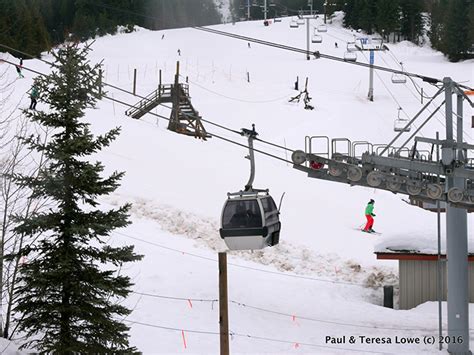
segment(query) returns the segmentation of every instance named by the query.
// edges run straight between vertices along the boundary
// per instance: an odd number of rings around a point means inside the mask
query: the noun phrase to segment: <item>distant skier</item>
[[[161,38],[163,40],[165,36],[165,34],[163,34]]]
[[[338,44],[339,43],[335,42],[335,48],[338,48]]]
[[[248,44],[248,48],[251,48],[251,45],[249,41]]]
[[[179,48],[177,51],[179,57],[180,55],[181,57],[181,52]]]
[[[39,95],[39,92],[37,87],[36,84],[34,84],[31,89],[30,96],[31,101],[29,109],[34,110],[36,110],[37,99]]]
[[[374,203],[376,202],[372,199],[370,199],[365,210],[365,214],[367,221],[367,222],[364,229],[362,230],[365,232],[372,233],[376,232],[372,229],[374,222],[374,217],[377,216],[373,213],[374,207]]]

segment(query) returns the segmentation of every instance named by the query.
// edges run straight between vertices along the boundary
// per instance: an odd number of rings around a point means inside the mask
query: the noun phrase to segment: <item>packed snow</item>
[[[436,241],[436,214],[408,205],[403,195],[311,179],[284,162],[257,154],[256,188],[269,188],[276,201],[285,192],[281,212],[282,230],[279,245],[258,252],[229,252],[229,280],[231,353],[313,354],[370,353],[435,353],[438,345],[424,345],[423,336],[437,336],[437,305],[429,302],[407,312],[382,307],[382,285],[397,285],[397,262],[375,260],[374,247],[379,250],[391,239]],[[112,234],[109,242],[114,245],[133,244],[144,257],[141,262],[124,266],[121,272],[130,275],[135,283],[134,292],[125,302],[134,312],[124,320],[130,323],[131,343],[144,353],[179,353],[216,354],[219,350],[217,251],[226,250],[218,234],[220,212],[227,192],[241,190],[248,180],[249,166],[246,149],[215,138],[205,142],[168,131],[166,120],[148,114],[136,121],[124,115],[127,107],[105,99],[85,117],[96,135],[121,125],[121,137],[96,157],[104,162],[109,173],[115,170],[126,171],[122,186],[112,195],[102,201],[105,209],[131,201],[133,225]],[[104,81],[132,91],[133,69],[137,69],[137,94],[145,96],[157,88],[160,69],[165,83],[172,83],[178,59],[182,83],[188,79],[193,104],[205,119],[236,130],[255,124],[260,138],[293,149],[304,149],[305,136],[324,136],[376,143],[387,143],[394,137],[393,126],[399,106],[406,117],[412,117],[421,108],[420,97],[412,83],[393,85],[389,73],[375,73],[375,102],[367,101],[368,69],[344,63],[312,58],[309,62],[302,55],[186,28],[162,31],[139,30],[133,33],[98,38],[93,45],[92,62],[104,61]],[[451,64],[438,52],[406,42],[389,45],[391,51],[375,55],[376,64],[396,68],[403,61],[405,70],[435,77],[451,76],[455,81],[472,81],[472,61]],[[264,28],[262,21],[212,26],[217,29],[303,48],[306,44],[306,28],[289,29],[290,18]],[[354,33],[341,27],[339,16],[323,35],[323,44],[312,44],[312,49],[340,57],[344,54],[346,41],[354,39]],[[32,84],[33,75],[26,71],[26,78],[15,82],[11,106],[28,107],[28,97],[24,94]],[[302,86],[306,77],[314,111],[304,110],[303,105],[287,102],[298,93],[293,88],[297,76]],[[364,207],[371,197],[375,200],[375,228],[382,236],[370,235],[357,231],[365,224]],[[434,137],[436,130],[444,137],[443,110],[421,131],[425,137]],[[204,122],[207,131],[246,145],[246,139]],[[106,86],[108,96],[134,105],[141,99]],[[26,60],[24,66],[46,73],[50,70],[46,64],[36,60]],[[289,160],[283,150],[257,142],[256,147]],[[417,80],[427,96],[434,94],[437,89]],[[395,344],[402,338],[421,339],[421,344]],[[170,109],[161,105],[152,111],[169,118]],[[472,142],[472,131],[466,118],[464,127],[466,140]],[[358,336],[385,338],[382,344]],[[8,77],[13,80],[16,75],[14,68],[8,67]],[[368,62],[368,58],[358,52],[358,61]],[[469,232],[472,237],[472,217],[469,217]],[[355,336],[356,343],[350,344],[349,336]],[[37,109],[47,109],[39,101]],[[8,53],[1,57],[13,59]]]

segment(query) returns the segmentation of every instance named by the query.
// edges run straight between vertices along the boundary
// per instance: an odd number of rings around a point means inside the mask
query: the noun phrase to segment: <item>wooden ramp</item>
[[[160,84],[157,89],[151,93],[125,112],[126,115],[136,119],[138,119],[155,108],[159,105],[165,103],[172,103],[172,110],[169,122],[168,129],[177,133],[186,135],[205,140],[211,137],[206,131],[202,123],[201,117],[198,111],[193,107],[189,93],[189,85],[179,83],[179,68],[175,77],[175,83],[164,85]]]

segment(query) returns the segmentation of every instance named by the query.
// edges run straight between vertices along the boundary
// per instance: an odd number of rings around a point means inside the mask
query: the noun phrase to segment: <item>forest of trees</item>
[[[474,40],[474,2],[470,0],[313,0],[313,9],[321,14],[325,13],[328,18],[336,11],[344,11],[344,27],[363,31],[369,34],[378,33],[386,39],[394,42],[408,40],[418,45],[423,44],[427,35],[434,48],[444,53],[452,61],[457,61],[468,58],[472,58],[474,51],[472,47]],[[267,0],[270,5],[268,17],[297,15],[298,10],[308,10],[308,0]],[[234,18],[246,18],[246,8],[247,0],[233,0]],[[263,0],[249,2],[258,6],[252,6],[250,13],[252,19],[263,19],[263,9],[259,5],[263,4]]]
[[[161,29],[200,25],[207,25],[220,23],[221,17],[216,8],[213,0],[14,0],[0,0],[0,42],[36,55],[63,41],[68,37],[79,40],[84,40],[108,33],[114,33],[119,25],[126,26],[130,29],[135,25],[151,29]]]

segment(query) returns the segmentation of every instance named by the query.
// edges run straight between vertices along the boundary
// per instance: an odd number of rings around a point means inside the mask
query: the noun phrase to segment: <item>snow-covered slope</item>
[[[394,311],[377,306],[383,301],[380,285],[396,283],[396,262],[375,260],[374,244],[393,235],[436,235],[436,216],[405,203],[400,195],[310,179],[281,161],[257,154],[256,188],[269,188],[276,199],[285,191],[281,218],[283,226],[280,246],[259,252],[230,253],[229,292],[231,300],[230,328],[234,334],[231,345],[232,353],[343,353],[351,350],[408,353],[433,352],[436,347],[428,345],[326,343],[326,336],[361,335],[386,337],[436,335],[436,305],[427,304],[410,311]],[[167,121],[149,115],[138,121],[124,116],[125,107],[105,99],[85,117],[96,134],[117,126],[122,126],[122,135],[100,157],[109,171],[124,170],[126,175],[117,193],[103,201],[106,206],[132,201],[134,225],[112,235],[110,243],[133,243],[145,257],[143,262],[126,266],[125,272],[133,276],[136,292],[126,303],[135,310],[126,320],[144,324],[132,323],[131,342],[145,353],[189,352],[206,354],[218,352],[218,334],[217,287],[216,250],[225,250],[218,234],[218,219],[227,192],[241,189],[249,177],[245,149],[214,138],[204,142],[167,131]],[[165,83],[171,83],[179,59],[182,79],[188,78],[193,103],[203,118],[237,130],[255,123],[260,138],[294,149],[304,149],[305,136],[345,137],[353,141],[387,142],[394,136],[393,125],[399,105],[408,116],[413,116],[422,106],[413,84],[393,85],[388,73],[377,73],[375,80],[375,102],[366,101],[369,71],[353,65],[320,59],[307,61],[303,55],[226,38],[192,29],[167,30],[165,34],[141,29],[135,33],[99,38],[94,44],[93,61],[104,60],[105,82],[132,90],[133,69],[137,69],[137,94],[146,95],[156,88],[160,69]],[[472,82],[472,61],[455,64],[448,63],[440,53],[405,42],[390,46],[390,52],[377,54],[376,64],[395,68],[401,60],[406,70],[436,77],[450,76],[455,80]],[[217,29],[304,48],[306,28],[289,29],[289,18],[268,27],[259,22],[218,25]],[[327,54],[343,56],[345,43],[354,37],[336,21],[323,36],[323,43],[311,47]],[[371,197],[376,200],[376,230],[383,232],[383,237],[363,234],[354,230],[364,222],[364,206]],[[308,88],[315,110],[305,111],[302,104],[288,103],[297,75],[301,83],[308,76]],[[16,81],[12,100],[20,100],[23,107],[27,106],[26,92],[33,80],[29,72],[26,79]],[[437,130],[444,136],[443,116],[439,114],[421,132],[431,138]],[[243,137],[205,123],[209,132],[246,144]],[[133,104],[140,99],[107,86],[108,96]],[[45,72],[49,70],[45,64],[35,60],[28,60],[23,65]],[[257,147],[287,159],[283,150],[257,143]],[[170,110],[160,106],[153,111],[168,118]],[[437,89],[418,81],[428,96]],[[465,122],[466,139],[472,143],[472,131]],[[8,68],[9,77],[15,78],[14,68]],[[368,62],[360,53],[359,61]]]

